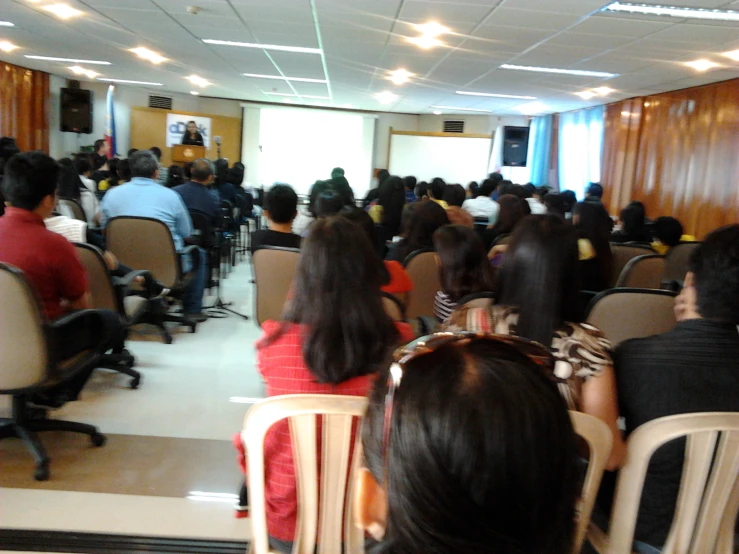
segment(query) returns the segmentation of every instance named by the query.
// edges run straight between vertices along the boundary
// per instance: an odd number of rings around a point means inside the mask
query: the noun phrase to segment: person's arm
[[[55,246],[54,253],[49,261],[53,265],[55,277],[59,287],[59,295],[62,300],[61,304],[67,310],[74,310],[90,308],[91,302],[87,273],[78,256],[74,246],[63,237],[58,236],[59,240]]]
[[[176,194],[176,198],[173,203],[175,211],[176,228],[178,235],[184,239],[191,236],[193,232],[192,221],[183,199],[180,194]]]
[[[583,383],[581,399],[581,411],[599,419],[607,424],[613,435],[613,445],[610,457],[606,465],[607,470],[612,471],[620,468],[626,457],[626,446],[617,424],[619,415],[617,388],[613,366],[609,365],[601,373],[588,379]]]

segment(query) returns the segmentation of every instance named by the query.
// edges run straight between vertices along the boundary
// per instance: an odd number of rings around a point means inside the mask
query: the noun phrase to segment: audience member
[[[109,167],[108,163],[109,161],[107,156],[100,156],[93,154],[90,158],[92,169],[93,170],[90,176],[91,180],[95,183],[95,190],[97,190],[97,186],[99,182],[105,179],[109,176]]]
[[[449,206],[446,211],[450,223],[454,225],[459,225],[470,228],[470,229],[474,228],[474,219],[469,213],[458,206]]]
[[[184,240],[192,235],[192,222],[182,197],[174,191],[158,184],[159,172],[158,159],[149,151],[138,151],[129,159],[132,179],[129,183],[114,188],[107,192],[101,204],[103,216],[103,227],[112,218],[122,216],[153,218],[165,223],[171,232],[176,249],[179,253],[184,247]],[[198,249],[199,261],[184,257],[181,261],[183,271],[187,273],[195,268],[198,272],[188,284],[183,296],[183,308],[186,315],[192,319],[201,322],[206,320],[207,316],[202,313],[202,300],[207,274],[207,261],[204,249]]]
[[[644,204],[638,201],[635,201],[628,204],[620,213],[621,229],[611,234],[610,241],[617,243],[633,242],[652,243],[652,238],[646,227],[646,212]]]
[[[472,215],[475,220],[484,220],[486,224],[492,226],[497,222],[500,206],[491,197],[497,184],[491,179],[485,179],[479,189],[479,196],[468,199],[463,203],[462,208]]]
[[[2,190],[2,183],[4,171],[4,167],[8,160],[20,151],[14,138],[10,137],[1,137],[0,140],[0,217],[5,213],[5,199]]]
[[[127,158],[131,158],[131,157],[134,153],[138,151],[138,149],[136,148],[130,148],[127,153]]]
[[[475,181],[473,181],[468,184],[466,191],[466,195],[467,199],[473,199],[478,197],[480,193],[480,185]]]
[[[117,158],[113,158],[108,161],[109,169],[109,174],[107,178],[98,183],[98,192],[104,193],[111,188],[120,185],[120,177],[119,170],[120,160]]]
[[[183,135],[182,139],[181,144],[186,145],[204,146],[204,140],[202,134],[198,130],[197,123],[194,121],[189,121],[186,126],[186,131]]]
[[[313,213],[317,219],[328,217],[338,214],[345,205],[339,194],[327,183],[328,187],[322,192],[316,196],[312,206]]]
[[[120,179],[118,185],[123,184],[128,182],[131,180],[131,176],[130,163],[129,159],[122,159],[124,160],[119,160],[117,168],[118,174]]]
[[[0,219],[0,261],[18,267],[33,285],[41,301],[40,307],[48,320],[52,322],[70,311],[91,308],[87,274],[71,243],[62,236],[45,229],[44,220],[51,216],[56,204],[56,192],[60,169],[59,164],[40,151],[14,155],[6,164],[2,186],[4,195],[9,205],[4,216]],[[95,310],[95,324],[91,325],[91,319],[76,319],[52,329],[58,360],[66,360],[85,350],[98,348],[102,353],[112,348],[117,353],[123,353],[125,330],[117,313],[106,310]],[[34,398],[35,403],[57,407],[67,401],[76,399],[94,369],[91,367],[68,378],[60,374],[60,383],[42,396]],[[75,178],[79,179],[75,169],[70,166]]]
[[[226,200],[236,207],[237,199],[235,185],[228,181],[228,175],[229,169],[228,160],[221,158],[213,162],[214,170],[214,179],[212,189],[220,200]]]
[[[572,550],[580,481],[576,461],[576,437],[567,410],[546,372],[536,361],[549,367],[553,362],[549,353],[538,345],[511,343],[492,337],[431,335],[403,348],[395,356],[396,363],[375,382],[363,424],[362,439],[365,469],[360,469],[356,483],[355,521],[381,543],[372,552],[379,554],[412,553],[458,554],[463,553],[569,554]]]
[[[343,205],[348,206],[354,206],[355,204],[354,193],[348,181],[345,176],[343,169],[339,167],[332,169],[331,178],[329,182],[334,190],[342,199]],[[378,194],[379,192],[379,186],[378,188]]]
[[[651,246],[656,252],[662,255],[666,255],[671,248],[682,242],[695,242],[695,237],[683,234],[683,226],[675,217],[664,216],[656,219],[653,225],[654,241]]]
[[[386,257],[387,260],[400,262],[402,264],[409,255],[416,250],[433,249],[433,234],[440,227],[449,223],[446,211],[435,202],[423,202],[415,207],[408,221],[406,234],[404,238],[391,246]]]
[[[84,211],[87,222],[90,225],[96,226],[99,221],[99,204],[95,194],[90,191],[83,183],[71,159],[64,158],[59,161],[59,180],[57,190],[60,198],[71,199],[76,201],[80,204]]]
[[[614,445],[608,465],[610,469],[619,468],[626,450],[617,426],[618,415],[617,396],[609,343],[598,329],[580,322],[580,300],[578,254],[576,230],[556,215],[527,216],[515,229],[502,266],[499,271],[497,304],[489,308],[475,308],[463,307],[453,313],[449,322],[449,329],[516,335],[539,343],[551,348],[558,360],[554,374],[569,408],[582,411],[599,418],[608,424],[614,436]]]
[[[539,197],[537,188],[531,183],[528,183],[522,187],[526,195],[525,199],[529,206],[531,215],[539,215],[547,213],[547,207],[543,203]]]
[[[567,216],[567,202],[563,194],[555,192],[549,192],[543,197],[543,202],[547,209],[547,213],[559,215],[565,220]]]
[[[290,185],[282,184],[274,184],[265,196],[265,215],[269,222],[269,228],[255,231],[251,235],[250,251],[254,253],[257,249],[272,247],[300,249],[301,243],[301,236],[292,232],[292,224],[297,214],[297,195]]]
[[[495,224],[483,233],[483,243],[488,250],[493,246],[498,239],[513,232],[514,229],[524,216],[523,205],[524,202],[516,196],[511,194],[506,194],[499,197],[498,201],[499,209],[497,220]]]
[[[372,202],[376,201],[379,195],[379,188],[385,180],[390,177],[390,173],[385,169],[380,169],[377,173],[376,179],[377,181],[377,186],[369,191],[363,201],[363,208],[369,206]]]
[[[565,190],[561,192],[563,198],[565,202],[565,211],[567,219],[571,219],[573,210],[577,202],[577,198],[575,192],[570,190]]]
[[[185,184],[185,177],[183,168],[181,166],[173,164],[168,168],[168,172],[167,181],[165,185],[169,189]]]
[[[585,202],[592,202],[598,204],[602,204],[602,198],[604,190],[600,183],[590,183],[586,190],[585,195]]]
[[[418,199],[415,193],[415,189],[417,184],[417,180],[415,176],[406,176],[403,180],[406,191],[405,194],[406,199],[406,203],[412,203],[417,201]]]
[[[739,283],[739,225],[735,224],[715,230],[692,252],[683,290],[676,300],[675,311],[678,322],[673,330],[665,334],[622,342],[614,354],[621,412],[625,419],[627,435],[643,424],[661,417],[696,412],[739,412]],[[635,538],[661,550],[672,523],[683,468],[685,440],[671,442],[658,450],[650,462],[642,494]]]
[[[107,162],[109,157],[110,151],[110,144],[106,140],[102,139],[97,139],[94,144],[93,165],[97,169],[103,167]]]
[[[444,192],[443,199],[449,207],[455,206],[461,208],[466,199],[466,191],[461,185],[457,184],[446,185]]]
[[[518,196],[516,192],[516,186],[509,180],[499,180],[497,189],[499,196],[503,196],[508,194]]]
[[[575,205],[573,213],[573,222],[578,231],[580,240],[579,244],[582,273],[582,286],[584,290],[593,291],[601,291],[610,287],[612,276],[613,259],[609,241],[613,224],[612,219],[602,204],[594,202],[581,202]]]
[[[159,178],[158,180],[159,184],[166,186],[168,179],[168,169],[161,165],[162,152],[160,148],[155,145],[148,150],[155,155],[159,168]]]
[[[82,182],[91,193],[95,194],[97,190],[96,182],[90,178],[92,174],[93,168],[88,155],[78,155],[75,157],[74,164],[78,174]]]
[[[437,177],[432,180],[428,187],[427,192],[428,198],[434,202],[440,205],[444,209],[448,208],[447,202],[443,200],[445,190],[447,186],[443,179]]]
[[[262,325],[263,335],[257,344],[258,369],[265,381],[267,396],[301,393],[364,396],[369,392],[374,378],[395,346],[412,338],[413,334],[409,326],[403,323],[394,324],[384,311],[380,290],[379,258],[373,246],[360,227],[342,217],[331,217],[316,221],[304,243],[294,282],[294,294],[283,314],[283,321],[267,321]],[[268,431],[264,444],[267,523],[271,546],[281,552],[291,553],[297,515],[297,489],[291,442],[287,420],[276,424]]]
[[[428,188],[429,186],[427,182],[423,181],[418,183],[415,189],[415,194],[418,200],[424,200],[424,199],[428,200]]]
[[[191,178],[191,170],[193,163],[191,162],[187,162],[182,166],[184,175],[185,181],[189,181]]]
[[[370,208],[369,213],[374,223],[381,227],[381,240],[387,241],[398,235],[400,230],[400,225],[402,213],[406,200],[406,191],[402,179],[396,176],[391,176],[380,185],[377,203]]]
[[[209,217],[214,225],[217,223],[217,219],[220,213],[220,205],[215,196],[210,189],[214,175],[214,167],[212,162],[205,158],[201,158],[194,161],[191,171],[191,180],[184,184],[177,186],[173,190],[180,195],[187,209],[199,212]]]
[[[434,314],[439,322],[446,322],[457,306],[458,301],[469,294],[492,291],[494,286],[492,269],[487,257],[487,253],[478,235],[474,230],[458,225],[447,225],[438,229],[433,236],[434,251],[436,251],[439,269],[439,281],[442,289],[437,291],[434,302]]]

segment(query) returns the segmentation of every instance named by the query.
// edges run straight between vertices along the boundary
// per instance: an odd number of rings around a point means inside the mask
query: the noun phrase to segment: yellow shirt
[[[440,206],[446,210],[449,207],[447,202],[443,201],[444,200],[430,199],[434,202],[440,205]]]
[[[657,240],[651,244],[651,247],[659,254],[663,256],[667,254],[670,250],[670,246],[664,244],[658,240]],[[679,242],[695,242],[696,238],[690,235],[682,235]]]

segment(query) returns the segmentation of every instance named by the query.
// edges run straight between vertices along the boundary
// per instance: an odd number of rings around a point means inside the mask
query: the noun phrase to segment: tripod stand
[[[207,312],[209,317],[218,318],[224,318],[231,314],[241,317],[245,320],[249,320],[248,316],[232,309],[233,302],[226,302],[222,299],[220,294],[221,288],[221,272],[222,254],[221,245],[219,245],[217,252],[217,256],[211,256],[211,258],[217,258],[217,278],[214,282],[216,293],[216,298],[214,303],[212,306],[204,307]]]

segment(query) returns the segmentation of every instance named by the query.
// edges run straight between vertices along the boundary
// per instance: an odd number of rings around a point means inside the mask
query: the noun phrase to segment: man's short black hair
[[[105,145],[106,141],[103,139],[99,139],[95,141],[94,145],[94,149],[95,153],[99,152],[100,149]]]
[[[739,326],[739,223],[717,229],[709,234],[703,243],[694,249],[689,262],[689,269],[694,275],[697,297],[698,311],[703,318],[727,322]]]
[[[265,208],[269,213],[269,217],[274,223],[283,224],[289,223],[295,218],[297,207],[298,198],[293,188],[285,184],[276,184],[270,188],[265,197]]]
[[[4,168],[4,177],[2,181],[2,189],[6,200],[14,207],[31,211],[37,208],[45,197],[55,194],[60,170],[59,164],[49,156],[39,151],[16,154],[9,159]]]
[[[75,160],[75,166],[78,174],[81,175],[90,171],[92,171],[92,165],[88,156],[86,155],[79,155]]]
[[[134,153],[129,160],[129,163],[132,177],[136,177],[153,178],[159,168],[159,164],[154,154],[151,151],[145,150]]]
[[[402,180],[404,181],[404,185],[407,191],[414,192],[417,184],[417,178],[414,176],[407,176]]]
[[[498,182],[491,179],[487,179],[483,181],[479,191],[480,195],[489,198],[493,193],[498,185]]]
[[[205,158],[199,158],[194,161],[190,169],[191,179],[202,182],[207,181],[211,176],[215,174],[214,164],[209,160]]]
[[[151,152],[156,156],[157,160],[161,160],[162,152],[160,148],[155,146],[154,146],[150,148],[150,152]]]
[[[130,148],[127,153],[127,158],[130,158],[134,153],[138,151],[138,149],[136,148]]]
[[[443,200],[444,192],[446,187],[446,183],[440,178],[434,178],[428,188],[429,193],[430,192],[434,199],[439,200]]]
[[[665,216],[657,218],[654,222],[653,227],[654,236],[664,244],[671,247],[679,244],[681,238],[683,234],[683,228],[680,222],[673,217]]]
[[[604,190],[602,186],[598,183],[590,183],[586,191],[586,197],[598,198],[598,199],[602,198]]]

